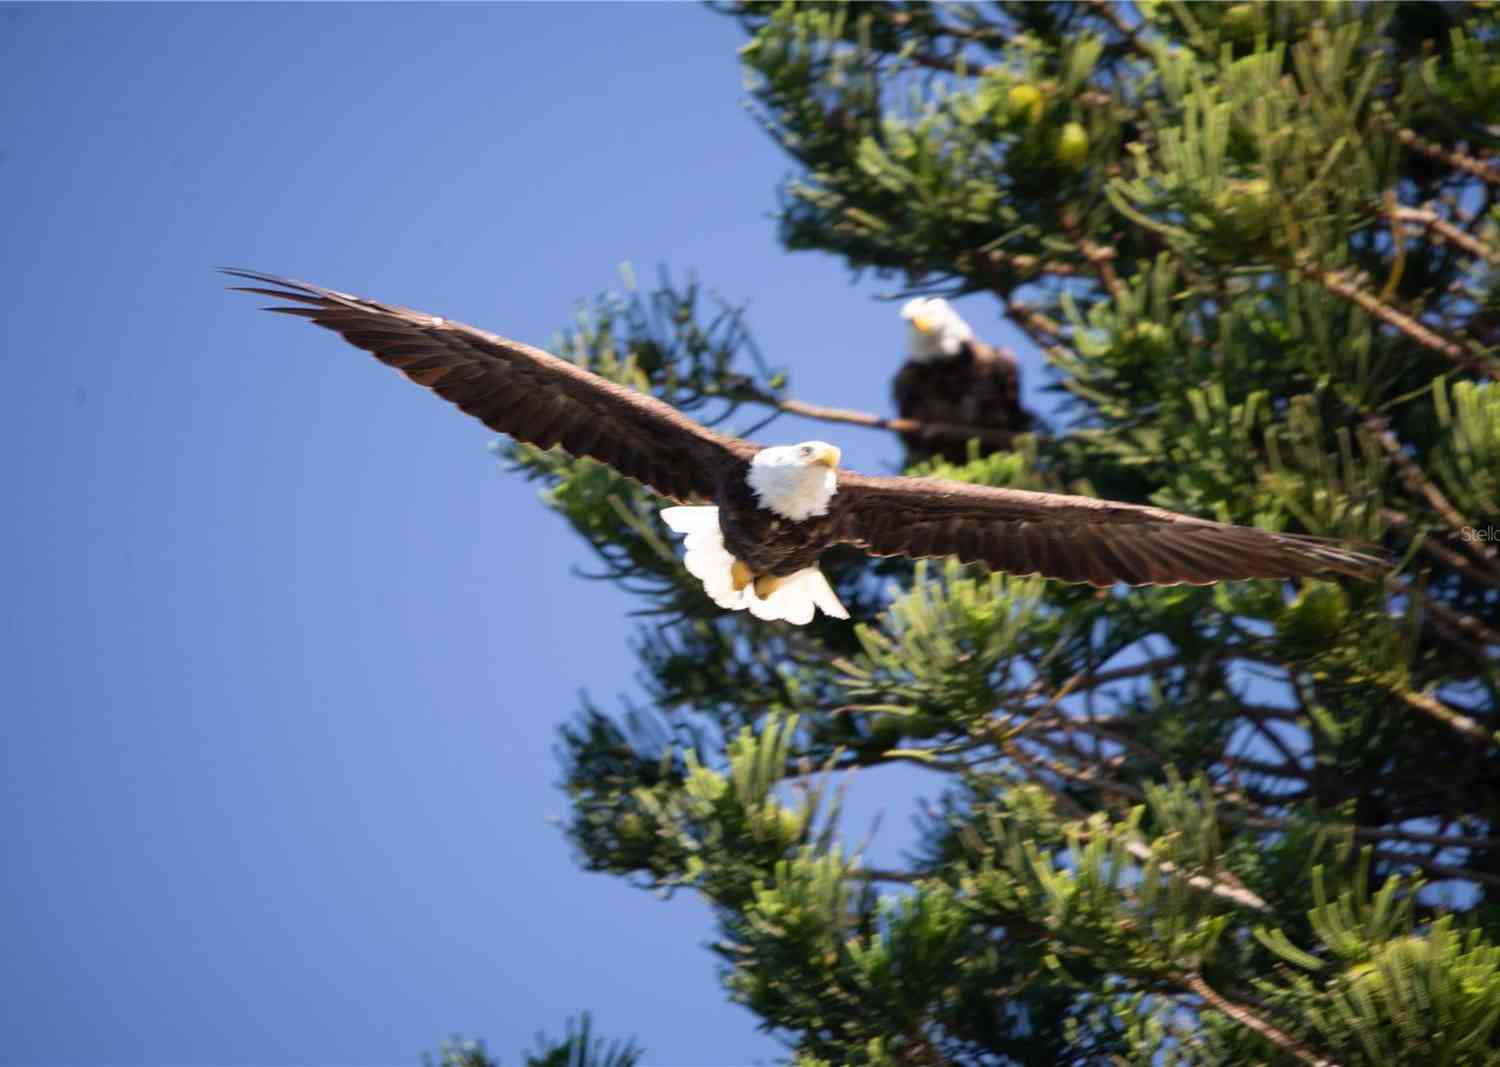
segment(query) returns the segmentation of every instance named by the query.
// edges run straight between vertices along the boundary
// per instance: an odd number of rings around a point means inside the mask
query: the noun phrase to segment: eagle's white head
[[[760,505],[787,519],[798,521],[827,514],[830,500],[837,491],[836,470],[841,454],[837,447],[820,441],[810,441],[794,445],[770,447],[757,452],[751,461],[747,480]]]
[[[933,298],[914,298],[902,306],[901,315],[909,324],[908,359],[913,362],[929,362],[958,356],[965,342],[974,338],[974,331],[946,299]]]

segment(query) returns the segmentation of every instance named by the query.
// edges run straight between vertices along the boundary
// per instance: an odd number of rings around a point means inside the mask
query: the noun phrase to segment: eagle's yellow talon
[[[735,560],[731,568],[732,587],[735,592],[739,592],[756,580],[750,568],[743,561]]]
[[[768,599],[771,594],[782,584],[783,579],[770,575],[763,575],[755,579],[754,584],[755,595],[762,600]]]

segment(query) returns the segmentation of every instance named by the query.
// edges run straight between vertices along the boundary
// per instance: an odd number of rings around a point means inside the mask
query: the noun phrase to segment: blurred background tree
[[[522,1067],[637,1067],[643,1054],[633,1041],[623,1040],[608,1041],[593,1036],[591,1016],[586,1012],[576,1019],[568,1021],[563,1039],[550,1039],[544,1035],[538,1035],[535,1051],[525,1056]],[[491,1056],[482,1041],[455,1039],[442,1043],[437,1053],[423,1056],[424,1067],[499,1067],[502,1061]]]
[[[1500,675],[1500,207],[1500,14],[1493,3],[1090,3],[729,4],[758,118],[796,168],[780,194],[779,223],[787,249],[829,252],[914,294],[982,294],[1035,345],[1020,361],[1057,399],[1046,420],[999,451],[976,439],[967,464],[925,463],[921,472],[993,485],[1081,492],[1275,529],[1384,543],[1399,563],[1383,586],[1312,581],[1109,591],[840,553],[826,567],[855,618],[796,628],[718,611],[683,571],[651,495],[596,464],[505,442],[502,458],[545,484],[545,498],[599,554],[599,574],[639,596],[644,621],[635,645],[649,702],[611,715],[587,702],[560,740],[581,863],[659,891],[696,890],[717,910],[725,990],[789,1043],[797,1064],[1085,1063],[1500,1063]],[[658,290],[599,298],[558,341],[557,351],[711,421],[780,441],[766,423],[786,412],[880,426],[880,415],[819,408],[790,398],[787,377],[764,364],[739,314],[665,279]],[[920,818],[920,839],[899,869],[871,868],[841,826],[833,773],[902,762],[934,771],[938,795]]]

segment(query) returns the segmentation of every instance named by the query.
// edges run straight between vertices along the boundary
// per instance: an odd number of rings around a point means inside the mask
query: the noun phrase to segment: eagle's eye
[[[806,457],[811,456],[813,451],[812,446],[804,445],[799,447],[798,451],[801,456]]]

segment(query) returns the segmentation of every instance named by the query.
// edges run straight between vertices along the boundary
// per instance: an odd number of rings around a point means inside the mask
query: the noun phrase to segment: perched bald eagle
[[[954,556],[998,570],[1094,584],[1207,584],[1226,579],[1303,577],[1329,571],[1370,578],[1383,566],[1378,557],[1332,541],[1211,522],[1154,508],[1081,497],[991,488],[931,479],[865,476],[838,468],[839,449],[821,442],[766,448],[709,430],[657,399],[622,386],[536,348],[439,317],[257,272],[230,269],[228,273],[261,284],[238,288],[292,303],[267,309],[297,316],[334,331],[495,430],[540,447],[556,446],[601,462],[682,505],[663,509],[665,523],[686,537],[686,566],[718,606],[805,625],[817,610],[842,619],[848,615],[817,566],[823,551],[843,542],[877,555]]]
[[[914,298],[902,306],[901,315],[909,324],[907,360],[894,381],[893,396],[901,417],[933,424],[951,424],[1017,432],[1029,430],[1033,417],[1021,406],[1018,362],[1011,353],[978,340],[970,326],[946,300],[939,298]],[[901,434],[909,462],[935,455],[959,464],[968,459],[968,437],[926,429]]]

